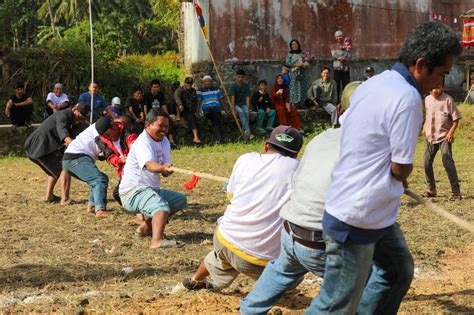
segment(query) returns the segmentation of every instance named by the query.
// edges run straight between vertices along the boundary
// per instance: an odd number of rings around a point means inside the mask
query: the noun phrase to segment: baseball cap
[[[184,82],[188,84],[193,84],[194,82],[193,78],[191,77],[186,77]]]
[[[365,71],[368,72],[375,72],[374,68],[370,66],[368,67],[367,67]]]
[[[115,97],[112,99],[112,103],[117,105],[121,105],[121,101],[119,97]]]
[[[81,102],[76,105],[77,110],[80,112],[83,117],[88,119],[89,118],[90,110],[90,104],[83,102]]]
[[[96,121],[95,126],[96,129],[100,136],[101,135],[103,134],[111,127],[112,123],[112,119],[109,117],[101,117]]]
[[[291,153],[298,153],[303,145],[303,137],[298,130],[290,126],[280,125],[273,130],[268,141],[271,144]]]

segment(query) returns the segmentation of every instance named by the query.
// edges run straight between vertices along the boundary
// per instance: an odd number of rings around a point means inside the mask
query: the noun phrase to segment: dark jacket
[[[257,92],[254,92],[251,98],[251,102],[253,109],[257,111],[260,109],[266,111],[267,108],[273,109],[273,106],[271,98],[269,94],[267,93],[261,94],[260,91],[255,91]],[[260,97],[263,97],[261,101],[260,102]]]
[[[69,108],[54,113],[50,116],[26,139],[24,148],[28,157],[36,159],[49,154],[53,152],[64,148],[63,140],[67,137],[72,137],[72,133],[73,115],[72,110]]]
[[[181,105],[185,108],[183,109],[192,113],[196,113],[198,104],[197,93],[195,89],[193,88],[189,89],[185,89],[185,88],[181,86],[174,92],[174,97],[176,104],[177,105]]]
[[[95,141],[107,162],[111,165],[117,168],[118,174],[120,178],[122,175],[122,170],[124,165],[121,162],[120,153],[114,145],[110,140],[102,136],[97,136]],[[114,123],[119,127],[120,131],[120,135],[119,139],[121,148],[124,156],[128,155],[130,148],[133,143],[137,138],[137,135],[128,129],[124,127],[123,123],[119,122]]]

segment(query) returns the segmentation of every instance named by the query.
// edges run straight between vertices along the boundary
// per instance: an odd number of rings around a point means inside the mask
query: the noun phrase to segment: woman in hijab
[[[289,74],[290,76],[289,97],[289,101],[291,105],[296,105],[302,101],[302,74],[304,65],[302,49],[300,43],[296,40],[291,40],[289,46],[290,50],[286,58],[286,65],[291,69]]]
[[[272,104],[273,102],[278,119],[280,125],[288,125],[293,127],[297,129],[302,133],[302,129],[299,114],[294,104],[290,104],[289,99],[289,91],[284,82],[283,75],[279,74],[276,78],[276,80],[271,92]]]

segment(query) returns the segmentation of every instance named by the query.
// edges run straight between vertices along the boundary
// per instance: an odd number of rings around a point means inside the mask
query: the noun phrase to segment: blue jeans
[[[250,132],[249,119],[249,111],[247,106],[245,105],[236,105],[235,107],[240,119],[244,132],[248,133]]]
[[[105,210],[107,203],[107,197],[108,179],[107,175],[99,171],[93,160],[87,156],[81,156],[81,157],[74,159],[62,161],[63,169],[67,171],[80,180],[87,183],[91,189],[89,195],[89,206],[95,206],[95,211]]]
[[[413,279],[414,267],[413,259],[410,253],[402,232],[398,224],[394,224],[386,235],[375,243],[366,244],[340,243],[326,235],[325,237],[327,254],[325,276],[319,295],[311,304],[307,310],[307,314],[356,314],[396,314],[402,300],[409,288]]]
[[[267,128],[272,128],[274,124],[275,118],[276,113],[274,109],[270,109],[270,110],[267,114],[263,109],[259,109],[257,113],[258,121],[257,119],[257,124],[258,128],[262,128],[263,126],[264,119],[266,114],[268,115],[267,124]]]
[[[323,276],[325,265],[325,250],[312,249],[295,242],[285,229],[281,230],[281,249],[279,257],[275,260],[270,262],[265,268],[262,274],[256,283],[253,289],[240,303],[240,310],[241,314],[266,314],[277,302],[287,289],[293,287],[298,284],[301,278],[309,271],[319,276]]]

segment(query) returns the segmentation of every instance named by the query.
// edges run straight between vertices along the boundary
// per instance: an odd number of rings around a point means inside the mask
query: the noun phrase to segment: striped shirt
[[[197,92],[197,94],[198,100],[202,101],[201,110],[205,110],[211,108],[220,108],[220,101],[223,97],[223,95],[220,89],[216,86],[214,86],[207,88],[206,87],[200,88]]]

